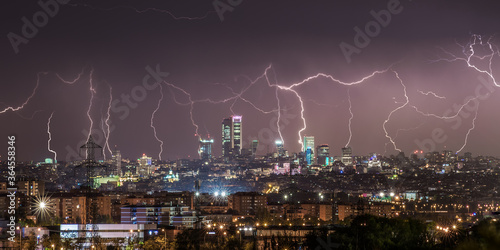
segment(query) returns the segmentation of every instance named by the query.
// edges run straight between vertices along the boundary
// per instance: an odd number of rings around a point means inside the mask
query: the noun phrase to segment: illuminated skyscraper
[[[235,155],[240,155],[241,153],[242,123],[242,116],[232,116],[223,120],[222,125],[222,155],[225,157],[231,157]]]
[[[315,146],[314,136],[304,136],[304,148],[301,150],[306,153],[306,157],[307,165],[309,165],[314,164],[315,156],[314,154]],[[308,158],[309,157],[309,160],[307,160]],[[310,149],[309,151],[307,150]],[[309,153],[309,156],[308,155]]]
[[[276,145],[278,156],[283,157],[281,156],[285,156],[285,152],[284,148],[283,141],[279,140],[276,140]]]
[[[208,138],[210,139],[200,139],[200,152],[199,150],[200,158],[203,160],[208,160],[212,158],[212,145],[214,141],[215,140]]]
[[[329,146],[325,144],[317,147],[317,162],[318,164],[323,166],[327,166],[330,164],[329,161]]]
[[[142,157],[138,159],[139,165],[139,167],[136,173],[143,177],[146,177],[151,175],[153,171],[152,160],[152,158],[147,156],[144,153]]]
[[[112,163],[115,167],[116,165],[116,174],[117,176],[121,176],[122,175],[121,164],[121,155],[120,151],[115,149],[112,153]]]
[[[344,147],[346,148],[342,148],[342,163],[347,166],[351,165],[353,164],[352,155],[352,151],[351,147]]]

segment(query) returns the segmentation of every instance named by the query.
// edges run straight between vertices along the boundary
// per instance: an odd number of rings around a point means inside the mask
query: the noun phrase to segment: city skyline
[[[500,21],[494,10],[498,3],[483,1],[472,4],[462,1],[380,1],[361,4],[333,2],[302,3],[242,1],[230,11],[220,12],[211,3],[197,4],[193,1],[183,3],[133,2],[123,5],[119,2],[75,1],[64,5],[56,1],[58,7],[41,5],[35,2],[29,4],[15,3],[4,11],[0,28],[5,36],[0,43],[4,70],[0,76],[4,90],[0,95],[1,136],[16,134],[19,160],[40,160],[57,156],[59,162],[75,158],[90,129],[94,138],[105,150],[106,158],[111,159],[115,144],[124,158],[140,157],[143,153],[157,159],[197,158],[201,138],[213,138],[211,156],[222,156],[221,120],[234,115],[243,116],[242,148],[251,148],[254,140],[259,140],[257,154],[261,155],[276,150],[275,141],[280,139],[288,152],[302,152],[305,136],[314,136],[315,146],[328,144],[331,156],[342,154],[341,149],[350,145],[353,155],[367,155],[373,152],[384,155],[396,155],[399,149],[408,155],[415,151],[444,151],[498,156],[500,132],[497,125],[500,121],[495,109],[499,102],[497,79],[499,63],[497,30],[491,24]],[[2,144],[0,160],[5,160],[6,145]],[[47,19],[34,20],[38,13],[46,13]]]

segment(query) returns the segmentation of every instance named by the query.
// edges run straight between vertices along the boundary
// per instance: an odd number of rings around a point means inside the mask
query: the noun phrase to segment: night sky
[[[245,147],[254,139],[260,140],[259,155],[274,151],[274,141],[281,138],[276,123],[279,109],[280,126],[286,149],[293,153],[301,150],[298,133],[304,125],[301,115],[302,105],[307,128],[300,134],[315,136],[316,145],[329,144],[332,156],[338,155],[349,139],[349,95],[351,99],[351,145],[354,156],[375,153],[389,155],[398,153],[384,131],[384,127],[399,149],[408,154],[416,150],[444,150],[459,151],[467,143],[461,152],[497,156],[500,145],[500,88],[495,86],[487,72],[500,79],[500,55],[489,56],[499,43],[499,1],[463,1],[407,0],[395,1],[323,0],[311,1],[217,0],[218,7],[229,9],[223,13],[217,12],[212,1],[75,1],[49,8],[50,15],[40,13],[44,9],[35,1],[3,0],[0,27],[1,82],[0,101],[0,135],[6,143],[0,143],[0,160],[5,160],[7,135],[16,135],[17,156],[21,160],[41,160],[55,155],[48,150],[47,124],[51,116],[51,149],[56,151],[60,161],[73,159],[81,143],[86,139],[90,124],[87,114],[91,98],[90,83],[94,90],[90,115],[93,121],[93,135],[104,147],[103,122],[106,118],[111,94],[114,104],[110,112],[109,144],[111,149],[116,145],[124,157],[137,158],[144,153],[157,159],[161,144],[155,137],[150,120],[163,93],[163,98],[153,120],[158,138],[163,141],[162,159],[197,158],[198,135],[214,137],[213,155],[221,154],[221,121],[234,114],[243,116],[243,143]],[[290,89],[285,88],[320,73],[327,74],[345,83],[356,82],[376,71],[382,72],[360,83],[348,86],[321,76]],[[355,49],[356,27],[363,31],[372,23],[372,37]],[[454,60],[453,54],[464,59],[471,53],[467,44],[476,41],[471,62],[477,69],[468,66],[465,60]],[[23,36],[23,17],[31,23],[38,16],[37,33],[27,27]],[[13,111],[5,108],[21,106],[30,96],[37,83],[37,75],[40,83],[34,95],[23,108]],[[347,44],[356,50],[347,60],[339,44]],[[150,70],[163,72],[163,82],[156,84],[154,78],[148,76]],[[453,119],[439,119],[438,116],[454,116],[470,98],[475,98]],[[382,25],[371,13],[391,13],[390,20],[381,15]],[[133,105],[127,105],[122,96],[132,96]],[[143,87],[144,77],[152,88]]]

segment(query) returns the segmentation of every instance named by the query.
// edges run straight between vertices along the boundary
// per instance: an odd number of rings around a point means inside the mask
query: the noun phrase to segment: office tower
[[[255,157],[259,142],[258,140],[254,140],[252,141],[251,152],[252,156],[254,156]]]
[[[117,167],[116,168],[115,171],[117,176],[121,176],[122,175],[121,164],[121,153],[120,151],[115,149],[112,153],[112,164]]]
[[[329,164],[329,146],[325,144],[324,144],[317,147],[317,163],[320,165],[324,166],[328,166]]]
[[[313,162],[313,155],[312,151],[313,151],[309,146],[306,151],[306,162],[308,166],[312,164]]]
[[[353,164],[352,155],[352,151],[351,147],[345,147],[343,148],[342,149],[342,163],[347,166],[351,165]]]
[[[222,125],[222,155],[225,157],[230,157],[241,154],[241,149],[242,127],[242,116],[232,116],[223,120]]]
[[[200,145],[199,154],[201,159],[204,160],[208,160],[212,158],[212,145],[214,141],[215,140],[208,138],[210,139],[200,139]]]
[[[306,154],[306,161],[308,162],[307,165],[315,164],[314,163],[315,158],[314,153],[315,147],[314,136],[304,136],[304,143],[303,141],[304,148],[302,149]],[[309,148],[310,150],[310,159],[311,160],[307,161],[307,152]]]
[[[277,150],[277,153],[279,157],[281,157],[285,156],[285,152],[284,148],[283,141],[279,140],[276,140],[275,142]]]
[[[151,165],[152,163],[152,158],[147,156],[144,153],[143,156],[139,159],[138,160],[140,165],[139,166],[139,170],[137,171],[139,175],[145,177],[145,176],[149,176],[152,174],[153,170]]]

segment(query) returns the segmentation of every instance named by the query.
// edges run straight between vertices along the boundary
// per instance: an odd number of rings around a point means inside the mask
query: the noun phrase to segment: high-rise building
[[[313,155],[313,151],[309,146],[306,151],[306,162],[308,166],[312,164],[314,161],[313,157],[312,159]]]
[[[112,164],[117,167],[116,168],[115,171],[117,176],[121,176],[122,175],[121,164],[122,162],[121,157],[121,153],[120,151],[115,149],[112,153]]]
[[[241,154],[241,149],[242,127],[242,116],[232,116],[223,120],[222,125],[222,156],[231,158],[230,157]]]
[[[318,164],[323,166],[327,166],[330,164],[329,161],[329,146],[325,144],[324,144],[317,147],[317,162]]]
[[[353,164],[352,155],[352,151],[351,147],[345,147],[343,148],[342,149],[342,163],[347,166],[351,165]]]
[[[315,146],[314,136],[304,136],[304,140],[303,145],[304,145],[302,150],[306,153],[306,157],[307,159],[308,149],[310,149],[310,159],[308,162],[306,158],[307,164],[308,165],[314,164],[314,160],[315,158],[314,154]]]
[[[199,151],[200,157],[202,160],[208,160],[212,158],[212,145],[214,142],[214,140],[210,138],[208,139],[200,139],[200,147]]]
[[[279,157],[281,157],[285,156],[285,152],[284,148],[283,141],[279,140],[276,140],[275,145],[276,143],[277,153]]]
[[[139,168],[137,172],[140,176],[149,176],[152,174],[153,170],[152,162],[152,158],[147,156],[148,155],[143,154],[143,155],[139,160],[138,158],[139,164]]]
[[[253,140],[252,143],[251,150],[252,156],[254,156],[255,157],[259,142],[258,140]]]

